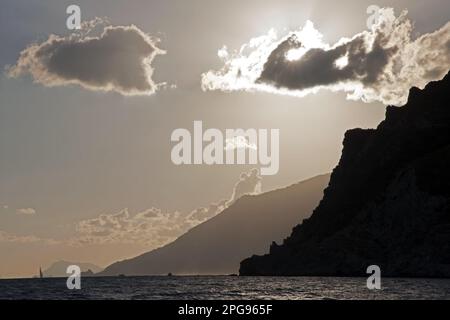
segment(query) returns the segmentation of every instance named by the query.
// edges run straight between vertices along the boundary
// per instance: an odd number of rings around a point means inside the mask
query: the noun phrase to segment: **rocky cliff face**
[[[441,81],[430,83],[423,91],[416,88],[411,89],[408,104],[401,108],[388,107],[385,120],[374,130],[353,129],[346,133],[341,160],[332,174],[329,187],[325,191],[323,199],[310,218],[294,229],[291,235],[279,246],[273,244],[268,255],[254,256],[241,262],[240,275],[323,275],[346,276],[365,275],[366,268],[371,264],[380,265],[383,276],[450,277],[450,95],[450,74]]]

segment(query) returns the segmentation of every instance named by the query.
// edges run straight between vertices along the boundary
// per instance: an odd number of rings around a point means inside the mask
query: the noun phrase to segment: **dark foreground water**
[[[365,278],[340,278],[306,277],[287,278],[281,277],[249,277],[203,276],[201,277],[140,277],[82,278],[81,283],[81,290],[67,290],[65,278],[0,280],[0,299],[152,299],[297,299],[444,299],[450,299],[450,279],[445,280],[435,279],[382,279],[382,289],[375,291],[367,289]]]

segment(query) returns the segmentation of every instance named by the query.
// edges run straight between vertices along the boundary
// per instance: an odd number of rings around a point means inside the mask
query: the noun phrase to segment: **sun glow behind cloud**
[[[343,69],[349,64],[349,60],[347,55],[346,55],[339,58],[335,61],[335,65],[338,69],[342,70]]]
[[[219,51],[219,56],[224,62],[223,68],[217,71],[211,70],[202,75],[202,90],[241,91],[259,91],[301,97],[317,92],[323,89],[346,92],[348,99],[369,102],[379,101],[385,104],[402,105],[406,103],[410,88],[414,86],[422,88],[430,81],[439,80],[446,74],[450,67],[450,22],[433,33],[425,34],[414,40],[412,36],[413,24],[407,17],[407,11],[402,12],[399,16],[395,16],[393,9],[388,8],[380,10],[380,19],[371,29],[357,34],[351,38],[342,38],[333,45],[324,43],[322,34],[316,29],[311,21],[307,21],[304,27],[281,37],[272,29],[266,35],[251,39],[248,44],[244,44],[239,50],[230,53],[226,46]]]

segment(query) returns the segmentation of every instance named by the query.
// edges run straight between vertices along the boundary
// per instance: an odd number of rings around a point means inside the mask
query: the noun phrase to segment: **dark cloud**
[[[303,55],[301,59],[292,61],[287,60],[285,55],[289,50],[301,48],[302,44],[297,40],[295,36],[290,37],[279,45],[270,55],[267,62],[265,64],[261,75],[257,81],[270,84],[279,88],[281,87],[291,89],[302,90],[319,86],[325,86],[332,85],[339,82],[352,81],[359,81],[365,84],[372,84],[376,82],[392,56],[397,51],[395,47],[391,48],[383,48],[383,39],[382,35],[378,35],[373,44],[372,48],[368,48],[363,37],[358,37],[349,42],[332,49],[328,50],[318,48],[309,50]],[[347,58],[346,65],[342,67],[336,66],[336,61],[341,58]]]
[[[31,45],[22,52],[15,66],[9,68],[9,76],[16,77],[30,73],[36,82],[48,86],[58,86],[72,84],[77,84],[85,88],[93,90],[115,91],[125,95],[137,95],[154,93],[158,86],[152,79],[153,69],[151,65],[155,55],[165,53],[156,46],[157,40],[148,36],[137,27],[133,26],[111,26],[105,27],[102,34],[97,37],[90,37],[88,32],[75,34],[65,37],[52,35],[44,42]]]
[[[322,42],[322,35],[316,30],[311,22],[307,23],[303,29],[291,33],[280,40],[272,32],[265,36],[254,38],[239,51],[230,55],[226,48],[219,50],[219,55],[226,64],[220,71],[210,71],[202,75],[202,89],[207,90],[220,90],[229,91],[236,90],[261,91],[301,96],[316,92],[321,89],[347,92],[350,99],[360,99],[367,102],[380,101],[386,104],[403,105],[407,100],[409,89],[414,86],[422,88],[430,81],[439,80],[447,73],[450,67],[450,22],[435,32],[423,35],[416,39],[412,38],[413,24],[407,17],[406,11],[396,18],[393,9],[381,9],[379,22],[371,30],[362,32],[349,39],[343,38],[332,46]]]

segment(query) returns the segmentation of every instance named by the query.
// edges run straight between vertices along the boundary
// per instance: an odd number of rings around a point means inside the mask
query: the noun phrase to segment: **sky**
[[[88,262],[103,266],[164,245],[192,227],[226,208],[242,194],[263,192],[286,186],[332,170],[339,161],[345,131],[352,128],[375,128],[384,117],[386,103],[401,101],[401,93],[393,97],[376,90],[379,83],[364,79],[368,99],[349,100],[345,91],[337,88],[304,94],[278,88],[291,78],[283,70],[267,69],[262,78],[263,90],[256,78],[239,86],[223,87],[238,81],[228,67],[248,56],[230,54],[255,38],[269,34],[270,29],[276,30],[280,39],[291,31],[300,30],[309,20],[323,36],[322,43],[312,47],[327,54],[339,47],[339,41],[368,31],[366,9],[371,5],[393,8],[397,17],[406,8],[408,20],[413,21],[412,43],[399,52],[408,52],[417,45],[434,48],[435,40],[447,37],[445,26],[450,15],[450,3],[446,0],[414,1],[303,1],[299,0],[199,1],[107,1],[43,1],[3,0],[0,5],[0,126],[0,277],[28,277],[57,260]],[[193,130],[194,120],[201,120],[206,128],[280,129],[280,165],[277,175],[261,176],[253,169],[255,165],[175,166],[171,160],[171,133],[178,128]],[[72,37],[66,26],[66,8],[72,4],[80,5],[82,21],[87,22],[99,17],[100,32]],[[449,64],[444,55],[430,57],[425,50],[420,57],[436,63],[423,71],[436,77],[437,65]],[[251,57],[272,52],[280,42],[272,41],[269,48],[250,48]],[[122,46],[120,53],[105,60],[104,51],[116,45]],[[411,84],[400,79],[411,79],[409,73],[394,81],[393,89]],[[293,89],[304,88],[305,84],[289,82]],[[145,66],[137,62],[145,56],[151,57]],[[313,87],[326,80],[313,78]],[[373,66],[379,60],[369,60],[365,68]],[[204,82],[207,74],[217,76],[211,81]],[[98,37],[87,45],[87,37]],[[298,69],[311,67],[297,64]]]

